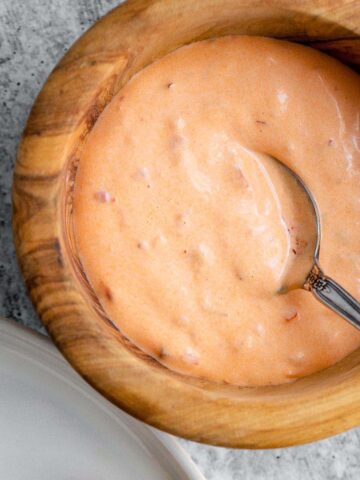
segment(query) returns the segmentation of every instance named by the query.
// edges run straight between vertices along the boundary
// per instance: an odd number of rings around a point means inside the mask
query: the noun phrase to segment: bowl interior
[[[221,10],[213,12],[206,20],[211,23],[211,27],[199,33],[197,22],[194,29],[187,28],[170,36],[164,35],[164,42],[156,42],[149,44],[145,48],[138,50],[136,45],[129,42],[128,48],[134,49],[132,61],[119,71],[116,78],[117,84],[111,93],[107,92],[106,98],[98,108],[96,114],[96,118],[91,118],[87,126],[87,131],[78,140],[76,147],[76,154],[71,155],[66,166],[66,174],[60,202],[64,206],[62,239],[75,277],[84,296],[100,321],[115,331],[121,343],[144,360],[154,363],[154,359],[143,353],[125,337],[107,315],[101,305],[86,276],[77,252],[73,224],[73,198],[76,173],[86,139],[102,110],[111,99],[131,77],[146,65],[172,51],[180,46],[207,38],[238,34],[270,36],[308,44],[337,58],[356,70],[360,68],[360,37],[357,38],[353,31],[340,23],[333,23],[325,17],[319,17],[309,12],[297,12],[292,10],[258,7],[246,11],[241,9],[239,18],[234,16],[229,22],[229,12]],[[191,379],[180,375],[185,382]],[[161,369],[168,370],[160,364],[156,363]],[[329,32],[332,33],[329,41]]]
[[[87,280],[77,253],[73,228],[73,196],[76,173],[86,138],[105,106],[127,81],[143,67],[182,45],[210,37],[234,34],[261,35],[287,39],[308,44],[340,59],[356,70],[360,69],[360,4],[355,2],[315,1],[296,2],[282,0],[274,7],[264,1],[210,0],[195,2],[158,0],[145,2],[131,1],[113,11],[101,20],[75,44],[52,73],[34,107],[24,135],[15,172],[14,195],[14,228],[18,254],[24,275],[33,300],[42,320],[60,349],[80,373],[101,392],[130,413],[160,428],[191,439],[216,444],[257,448],[284,446],[314,440],[360,424],[360,415],[353,406],[360,397],[360,349],[333,367],[290,384],[272,387],[244,388],[218,384],[181,375],[169,370],[142,352],[126,339],[106,315]],[[27,213],[36,207],[39,211],[29,224]],[[29,197],[29,189],[36,192],[37,203]],[[37,249],[46,242],[46,255]],[[28,254],[36,246],[36,255]]]

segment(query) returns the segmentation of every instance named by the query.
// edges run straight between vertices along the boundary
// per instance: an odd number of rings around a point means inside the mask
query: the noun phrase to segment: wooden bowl
[[[266,448],[302,444],[335,434],[360,424],[360,349],[333,367],[290,384],[275,387],[245,388],[217,384],[176,374],[142,353],[123,337],[102,310],[83,273],[74,246],[72,230],[72,197],[75,174],[85,140],[104,107],[135,72],[156,59],[184,44],[210,37],[231,34],[250,34],[286,38],[310,44],[339,58],[358,70],[360,63],[360,2],[356,0],[171,0],[132,0],[114,10],[98,22],[73,46],[53,71],[36,101],[24,132],[15,169],[13,196],[15,241],[19,260],[34,305],[53,340],[69,361],[83,377],[110,400],[134,416],[158,428],[192,440],[231,447]]]

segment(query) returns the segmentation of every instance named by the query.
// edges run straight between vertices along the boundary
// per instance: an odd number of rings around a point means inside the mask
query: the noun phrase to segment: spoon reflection
[[[314,197],[304,182],[294,171],[272,156],[264,155],[263,159],[265,166],[274,179],[276,186],[282,184],[281,188],[286,188],[289,194],[288,198],[298,198],[297,205],[303,205],[302,213],[307,232],[306,245],[300,255],[293,249],[294,256],[288,261],[283,273],[279,293],[285,293],[292,289],[303,288],[313,293],[316,298],[325,305],[348,321],[360,330],[360,303],[335,281],[325,275],[320,268],[319,261],[321,234],[321,224],[319,210]]]

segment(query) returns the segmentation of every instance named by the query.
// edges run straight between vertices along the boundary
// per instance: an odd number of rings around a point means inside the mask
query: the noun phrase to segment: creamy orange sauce
[[[298,289],[282,295],[278,294],[284,273],[295,260],[310,258],[313,248],[313,223],[301,191],[280,175],[266,155],[271,155],[288,165],[303,178],[315,197],[320,210],[322,223],[321,264],[328,275],[332,276],[356,297],[360,294],[359,212],[360,208],[360,79],[354,72],[329,57],[305,47],[285,42],[255,37],[225,37],[183,47],[143,70],[126,85],[103,112],[88,139],[77,174],[74,203],[76,239],[80,258],[87,276],[105,311],[122,332],[142,349],[170,368],[189,375],[240,385],[262,385],[283,383],[322,369],[338,361],[360,345],[360,333],[314,299],[311,293]]]

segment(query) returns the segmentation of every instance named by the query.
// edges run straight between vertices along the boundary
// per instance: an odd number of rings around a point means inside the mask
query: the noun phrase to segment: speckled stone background
[[[11,317],[27,326],[45,333],[27,297],[17,265],[12,241],[11,224],[11,195],[12,171],[19,139],[32,103],[50,71],[75,39],[101,16],[121,2],[116,0],[0,0],[0,315]],[[258,451],[237,451],[203,446],[181,440],[208,480],[313,480],[360,479],[360,430],[354,430],[338,437],[306,446],[280,450]]]

